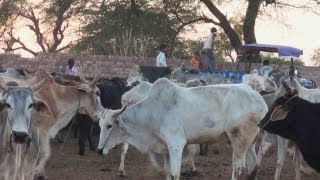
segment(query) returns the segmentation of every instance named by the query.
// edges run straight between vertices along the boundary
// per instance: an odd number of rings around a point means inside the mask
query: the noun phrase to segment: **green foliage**
[[[138,14],[135,13],[127,3],[119,3],[112,3],[105,6],[101,10],[91,12],[93,18],[91,22],[86,26],[82,30],[85,35],[77,45],[73,47],[73,50],[78,51],[85,51],[89,48],[93,48],[95,54],[114,54],[125,55],[121,53],[128,45],[130,49],[126,55],[133,55],[134,48],[133,43],[140,44],[147,44],[147,54],[151,56],[156,54],[157,46],[161,43],[169,43],[170,39],[176,34],[173,28],[174,24],[166,14],[150,11],[144,11]]]
[[[292,63],[291,62],[290,60],[283,60],[277,57],[275,57],[268,55],[261,55],[261,57],[262,61],[267,60],[269,60],[270,64],[284,64],[288,65]],[[293,64],[298,66],[303,65],[304,65],[304,61],[303,63],[301,59],[295,59],[293,62]]]
[[[16,15],[19,9],[19,6],[25,1],[21,0],[2,0],[0,3],[0,25],[3,26],[12,16]]]
[[[194,52],[199,51],[202,49],[203,45],[203,41],[199,40],[198,41],[192,40],[182,40],[177,43],[175,48],[173,54],[174,57],[180,59],[185,59],[187,60],[191,58],[194,53]]]
[[[109,2],[98,8],[87,12],[90,22],[80,30],[84,36],[72,47],[71,51],[81,52],[85,51],[89,53],[98,54],[107,54],[133,56],[140,56],[142,54],[146,56],[156,56],[159,44],[165,43],[173,50],[171,55],[177,58],[187,57],[194,43],[179,37],[179,33],[183,32],[186,26],[192,29],[193,22],[197,22],[200,16],[199,9],[199,2],[184,0],[180,1],[176,0],[172,1],[136,1],[133,6],[132,1],[120,1]]]
[[[236,60],[232,58],[232,53],[235,52],[234,49],[230,43],[230,41],[227,35],[223,32],[219,32],[217,35],[217,36],[214,43],[214,49],[215,55],[217,60],[223,61],[225,59],[230,60],[234,62]],[[240,17],[242,16],[235,18],[233,18],[229,19],[229,22],[233,24],[233,27],[235,31],[241,39],[241,41],[243,41],[243,37],[242,26],[244,19],[244,17]]]

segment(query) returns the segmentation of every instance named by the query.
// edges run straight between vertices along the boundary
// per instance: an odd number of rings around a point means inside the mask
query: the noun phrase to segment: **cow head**
[[[285,119],[288,113],[289,112],[295,109],[295,104],[296,100],[298,97],[297,91],[294,90],[293,93],[286,93],[285,96],[283,96],[277,99],[273,107],[272,114],[271,112],[270,119],[272,121],[276,121]]]
[[[34,110],[39,113],[44,115],[51,116],[51,112],[47,104],[41,100],[40,100],[33,96],[33,92],[34,92],[41,88],[48,80],[45,79],[36,84],[31,87],[11,86],[7,86],[1,78],[0,80],[0,87],[3,91],[2,96],[0,99],[0,111],[6,110],[7,114],[7,119],[11,129],[11,135],[13,139],[16,143],[24,143],[30,140],[30,127],[31,123],[33,123],[31,118],[32,110]],[[13,83],[10,85],[19,85]]]
[[[272,75],[272,72],[267,75],[263,76],[259,75],[257,70],[255,68],[251,74],[247,74],[242,77],[243,84],[244,83],[248,85],[253,89],[261,93],[261,92],[270,93],[276,92],[278,88]]]
[[[295,109],[296,99],[297,101],[298,95],[298,91],[296,90],[291,90],[291,89],[283,79],[281,81],[282,85],[282,89],[283,88],[286,90],[284,95],[277,98],[272,107],[261,122],[260,121],[259,127],[263,128],[263,127],[267,125],[269,121],[275,121],[284,120],[289,112]]]
[[[98,120],[101,116],[104,109],[101,104],[100,95],[100,91],[96,85],[99,79],[98,76],[100,72],[100,68],[97,67],[97,72],[93,80],[91,81],[86,80],[83,76],[82,72],[82,68],[80,68],[80,72],[79,75],[81,82],[74,86],[80,93],[81,103],[79,107],[79,111],[82,113],[88,114],[93,120]]]
[[[110,150],[116,146],[117,145],[121,143],[121,137],[124,132],[123,125],[123,121],[120,115],[124,112],[127,106],[126,106],[121,109],[117,110],[105,110],[102,117],[99,122],[100,130],[101,128],[100,135],[100,136],[98,148],[98,152],[101,154],[108,154]]]

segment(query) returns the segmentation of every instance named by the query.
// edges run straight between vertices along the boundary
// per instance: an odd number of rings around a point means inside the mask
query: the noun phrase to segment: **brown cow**
[[[36,178],[42,179],[46,177],[45,174],[44,167],[50,156],[50,138],[52,138],[64,127],[69,123],[74,115],[78,112],[84,113],[89,115],[93,119],[98,119],[102,112],[104,108],[101,106],[100,97],[100,92],[96,85],[98,78],[99,70],[96,76],[90,83],[80,74],[80,78],[82,82],[78,85],[72,86],[65,86],[57,84],[52,77],[48,74],[42,71],[38,71],[33,79],[28,80],[24,81],[20,80],[20,84],[33,85],[41,79],[46,78],[48,81],[45,86],[35,93],[36,97],[41,99],[48,104],[52,113],[52,117],[48,118],[38,114],[34,114],[33,116],[40,131],[40,159],[36,169]]]

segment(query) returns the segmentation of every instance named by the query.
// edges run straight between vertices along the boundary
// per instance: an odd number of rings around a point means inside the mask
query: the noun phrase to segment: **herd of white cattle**
[[[300,97],[312,102],[320,102],[320,89],[309,90],[301,86],[296,79],[283,81],[278,87],[271,73],[267,76],[260,76],[255,69],[251,74],[243,75],[242,84],[226,84],[227,81],[219,81],[220,84],[200,80],[196,76],[188,77],[186,83],[173,78],[161,78],[152,84],[142,80],[140,76],[128,78],[128,86],[133,82],[136,86],[122,96],[122,109],[116,110],[105,109],[101,106],[99,90],[96,85],[98,79],[99,69],[93,81],[87,81],[80,72],[81,82],[74,82],[69,86],[56,83],[53,77],[40,69],[28,78],[22,78],[11,73],[0,74],[0,87],[1,91],[0,104],[0,115],[1,119],[0,128],[0,179],[10,180],[15,179],[46,179],[45,166],[50,156],[50,139],[55,137],[58,132],[68,124],[77,112],[88,114],[94,121],[98,121],[101,129],[98,148],[100,153],[107,154],[118,144],[123,144],[119,171],[121,175],[125,175],[124,160],[129,144],[133,146],[142,153],[148,155],[155,169],[165,172],[167,179],[180,179],[180,172],[184,149],[186,145],[193,172],[197,170],[194,164],[194,156],[197,150],[196,144],[215,143],[226,137],[230,140],[233,149],[232,160],[232,179],[239,179],[244,177],[255,180],[263,157],[274,141],[278,140],[278,158],[275,179],[280,179],[281,171],[288,147],[288,141],[279,137],[265,133],[261,138],[259,133],[258,123],[264,118],[270,107],[276,99],[284,94],[286,86],[297,90]],[[300,179],[301,170],[306,171],[307,166],[301,166],[302,159],[299,151],[295,147],[293,150],[296,179]],[[164,155],[164,168],[160,166],[155,157],[156,153]],[[256,154],[256,144],[260,137],[261,141]],[[258,92],[266,92],[268,95],[262,95]]]

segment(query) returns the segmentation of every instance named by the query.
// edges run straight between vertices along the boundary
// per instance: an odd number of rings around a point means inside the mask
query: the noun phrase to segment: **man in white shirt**
[[[209,66],[211,71],[213,71],[214,70],[216,65],[216,61],[214,56],[213,51],[214,40],[216,36],[216,31],[217,31],[215,27],[213,27],[212,26],[211,31],[210,35],[209,35],[204,43],[203,49],[206,53],[207,57],[208,55],[209,61]]]
[[[273,69],[269,64],[269,60],[265,60],[263,61],[263,65],[260,69],[260,73],[259,71],[260,75],[265,76],[263,75],[268,75]]]
[[[159,46],[160,51],[156,58],[156,66],[159,67],[167,67],[166,60],[165,51],[166,53],[167,47],[165,44],[161,44],[160,47]]]
[[[79,76],[79,72],[78,68],[74,66],[74,59],[69,59],[68,62],[68,67],[66,69],[65,75]]]

